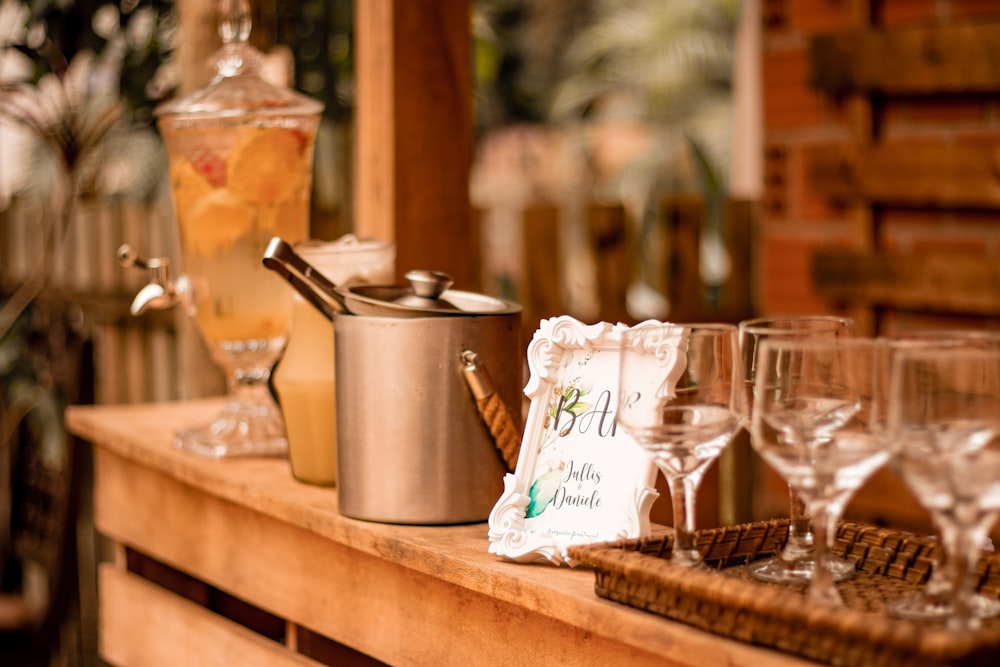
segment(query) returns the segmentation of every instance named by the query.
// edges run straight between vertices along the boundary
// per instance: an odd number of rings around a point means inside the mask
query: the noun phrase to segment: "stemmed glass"
[[[951,614],[952,583],[954,576],[952,559],[949,550],[939,549],[928,581],[916,594],[886,602],[886,610],[890,615],[911,620],[929,620],[945,618]],[[882,385],[885,389],[883,400],[888,398],[888,380],[892,357],[898,350],[959,348],[978,349],[1000,349],[1000,333],[976,330],[949,330],[945,329],[884,334],[879,338],[885,345],[885,362],[881,371],[885,379]],[[982,617],[996,615],[1000,609],[1000,604],[984,596],[973,596],[973,612]],[[983,548],[992,550],[993,545],[988,536],[983,540]],[[932,513],[932,520],[937,527],[937,517]]]
[[[650,454],[667,481],[672,499],[674,539],[670,561],[691,568],[702,564],[702,556],[696,547],[695,520],[696,494],[705,472],[740,429],[741,377],[737,327],[727,324],[670,324],[647,320],[625,332],[621,348],[619,384],[620,396],[617,421]]]
[[[948,601],[937,600],[939,614],[946,613],[950,628],[965,630],[978,628],[981,618],[1000,614],[1000,602],[975,594],[973,576],[980,549],[1000,511],[1000,352],[996,349],[972,349],[964,347],[898,349],[892,356],[888,404],[888,433],[893,446],[899,472],[922,506],[931,513],[953,577]]]
[[[767,463],[800,495],[813,519],[814,543],[813,570],[807,595],[811,601],[824,604],[842,604],[831,565],[837,527],[845,506],[854,493],[871,474],[888,460],[889,454],[875,401],[877,386],[878,342],[868,338],[843,338],[779,339],[763,340],[759,356],[760,368],[755,381],[755,402],[751,424],[751,444]]]
[[[829,315],[792,315],[749,319],[739,322],[739,335],[745,391],[744,408],[744,425],[749,431],[755,402],[754,391],[755,376],[766,366],[759,354],[763,341],[771,339],[837,339],[854,335],[855,323],[851,318]],[[803,501],[797,492],[789,486],[790,520],[788,535],[782,552],[774,557],[753,562],[748,567],[749,574],[757,579],[774,583],[801,584],[810,581],[814,567],[813,554],[814,538],[809,516]],[[847,561],[831,559],[828,564],[832,569],[834,580],[840,580],[852,575],[855,567]]]

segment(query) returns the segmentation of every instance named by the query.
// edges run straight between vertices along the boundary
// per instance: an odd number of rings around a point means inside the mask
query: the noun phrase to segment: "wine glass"
[[[649,320],[633,327],[624,334],[620,358],[620,400],[616,421],[650,454],[667,481],[672,499],[674,538],[670,561],[683,566],[693,567],[702,566],[702,557],[696,547],[695,507],[697,490],[709,465],[717,458],[741,427],[739,403],[741,399],[737,328],[730,324],[670,324]]]
[[[911,620],[929,620],[945,618],[951,614],[952,581],[954,577],[951,555],[948,550],[939,549],[935,556],[935,562],[927,582],[916,594],[886,602],[886,610],[890,615]],[[1000,349],[1000,334],[988,331],[955,329],[957,330],[931,330],[884,334],[880,336],[886,347],[885,364],[881,371],[885,379],[881,387],[887,388],[892,356],[900,349],[942,349],[947,348]],[[996,602],[983,596],[974,596],[973,612],[982,617],[988,617],[996,614],[999,606]],[[983,539],[982,549],[993,550],[993,541],[987,536]],[[938,534],[940,530],[935,513],[930,514]]]
[[[738,326],[746,395],[742,404],[744,408],[744,425],[749,431],[755,399],[753,389],[757,374],[764,365],[759,356],[762,342],[769,339],[794,339],[839,338],[854,335],[855,323],[851,318],[829,315],[808,314],[757,318],[741,321]],[[753,562],[748,567],[749,573],[756,579],[773,583],[800,584],[810,581],[814,567],[813,554],[814,539],[810,519],[803,501],[797,492],[789,486],[790,518],[788,534],[783,551],[777,556]],[[831,559],[828,564],[832,569],[836,581],[852,576],[854,565],[844,560]]]
[[[222,413],[208,425],[177,432],[174,443],[180,448],[213,458],[247,455],[279,455],[287,453],[284,423],[267,387],[271,370],[286,343],[292,315],[292,295],[282,280],[264,267],[261,260],[269,240],[277,235],[292,243],[308,238],[313,150],[322,104],[289,90],[269,85],[255,71],[261,55],[249,44],[250,10],[246,0],[220,0],[219,33],[224,43],[215,56],[216,76],[208,85],[183,98],[165,103],[157,109],[157,125],[161,132],[169,161],[171,191],[179,230],[181,257],[185,278],[181,293],[215,362],[225,371],[229,398]]]
[[[758,359],[760,367],[755,380],[755,402],[751,424],[752,446],[771,467],[782,476],[803,500],[813,519],[814,542],[813,569],[807,594],[811,601],[828,605],[842,605],[831,564],[838,523],[847,503],[864,481],[889,458],[889,450],[878,420],[880,415],[876,407],[877,385],[878,343],[871,338],[841,338],[769,339],[762,342]]]
[[[939,615],[946,614],[949,627],[960,630],[977,629],[981,618],[1000,614],[1000,602],[975,594],[973,574],[983,543],[1000,512],[1000,350],[962,347],[927,348],[898,349],[892,356],[888,402],[888,433],[895,450],[896,463],[901,476],[923,507],[933,515],[941,546],[947,558],[952,579],[947,600],[936,600]]]

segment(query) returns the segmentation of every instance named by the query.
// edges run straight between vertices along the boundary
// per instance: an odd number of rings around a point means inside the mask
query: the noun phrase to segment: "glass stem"
[[[231,401],[240,404],[264,403],[268,405],[271,401],[268,391],[268,383],[272,370],[266,366],[244,366],[233,363],[229,360],[224,360],[220,365],[223,369],[227,386],[227,393]]]
[[[815,539],[810,524],[810,517],[804,501],[795,490],[789,487],[790,519],[788,537],[781,555],[782,560],[793,562],[807,559],[812,555]]]
[[[979,555],[978,549],[972,548],[969,530],[950,521],[942,533],[942,547],[950,554],[948,557],[953,576],[951,597],[953,613],[948,620],[949,627],[956,630],[971,630],[980,627],[980,622],[973,607],[974,580],[972,575]]]
[[[688,567],[702,563],[702,557],[696,546],[695,517],[694,512],[698,480],[690,476],[671,476],[667,480],[671,495],[672,503],[674,538],[671,561]]]
[[[835,541],[838,514],[832,504],[826,501],[818,500],[810,503],[809,510],[814,519],[813,526],[814,560],[815,566],[813,570],[808,592],[809,601],[830,606],[841,606],[843,602],[834,582],[834,577],[829,560]]]
[[[931,574],[925,586],[924,593],[935,604],[947,605],[953,590],[954,574],[953,562],[956,551],[955,537],[952,530],[944,528],[945,524],[941,518],[935,515],[933,519],[940,542]]]

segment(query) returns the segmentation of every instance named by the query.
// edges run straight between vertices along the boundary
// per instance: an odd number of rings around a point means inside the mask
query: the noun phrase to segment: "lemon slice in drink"
[[[263,232],[272,236],[279,236],[289,242],[293,242],[305,239],[309,235],[310,206],[308,193],[299,192],[279,204],[260,207],[258,223]]]
[[[264,204],[276,204],[284,201],[297,192],[308,177],[309,159],[306,149],[309,143],[300,131],[287,128],[259,128],[247,134],[231,151],[227,165],[228,185],[230,190],[249,202]]]
[[[188,215],[181,219],[181,230],[189,251],[201,256],[213,256],[219,251],[228,247],[252,229],[256,216],[256,208],[224,189],[215,189],[191,207]]]

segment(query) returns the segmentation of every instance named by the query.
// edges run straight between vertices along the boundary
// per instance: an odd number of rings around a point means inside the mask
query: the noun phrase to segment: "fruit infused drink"
[[[293,242],[308,238],[314,125],[229,120],[208,129],[201,125],[165,127],[163,133],[170,152],[170,177],[179,229],[183,266],[190,282],[193,313],[207,342],[214,350],[226,341],[270,340],[280,347],[290,325],[291,302],[286,285],[262,266],[260,259],[269,240],[276,235]]]
[[[230,400],[218,419],[202,427],[179,432],[175,441],[179,448],[215,458],[246,455],[282,455],[288,452],[284,424],[267,388],[271,370],[285,345],[291,321],[292,301],[287,285],[261,265],[267,242],[277,235],[292,243],[308,238],[314,141],[323,105],[288,88],[271,84],[258,75],[259,53],[249,44],[250,12],[246,0],[219,0],[222,47],[215,56],[216,75],[208,85],[157,109],[157,123],[166,148],[181,248],[181,267],[186,279],[185,301],[217,364],[226,372]]]

